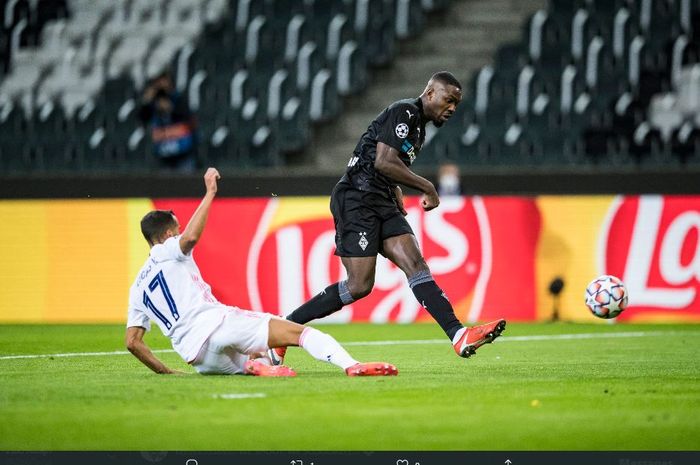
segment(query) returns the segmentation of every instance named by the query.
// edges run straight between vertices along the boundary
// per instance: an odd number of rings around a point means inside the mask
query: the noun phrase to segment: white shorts
[[[243,373],[245,363],[249,358],[249,354],[266,351],[268,348],[269,324],[272,314],[244,310],[233,307],[225,316],[221,324],[212,334],[202,348],[192,364],[199,374],[236,374]]]

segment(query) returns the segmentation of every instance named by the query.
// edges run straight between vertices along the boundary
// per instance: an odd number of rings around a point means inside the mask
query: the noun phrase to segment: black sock
[[[305,324],[313,320],[327,316],[339,310],[345,305],[340,296],[339,283],[334,283],[308,301],[303,304],[287,316],[286,319],[300,324]]]
[[[432,316],[451,340],[455,335],[463,326],[456,316],[454,310],[449,301],[443,292],[432,279],[412,286],[412,290],[418,301]]]

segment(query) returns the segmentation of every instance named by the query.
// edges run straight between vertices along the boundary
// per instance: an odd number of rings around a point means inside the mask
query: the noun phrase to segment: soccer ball
[[[586,289],[585,296],[585,301],[586,305],[594,316],[605,319],[609,319],[617,317],[628,305],[628,295],[627,290],[623,282],[617,277],[610,275],[603,275],[598,277],[589,283]]]

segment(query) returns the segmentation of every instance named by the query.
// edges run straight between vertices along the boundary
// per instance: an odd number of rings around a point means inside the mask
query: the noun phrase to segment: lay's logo
[[[640,312],[671,311],[681,314],[700,310],[700,197],[645,195],[640,196],[616,198],[610,208],[607,220],[602,232],[599,250],[599,268],[610,274],[622,277],[630,292],[630,307],[620,318],[629,318]]]
[[[248,289],[253,310],[276,310],[281,314],[287,314],[334,282],[347,278],[339,258],[335,256],[335,233],[332,219],[328,211],[327,198],[318,206],[311,206],[308,201],[300,204],[285,201],[271,202],[261,220],[248,259]],[[483,217],[479,217],[474,202],[462,197],[445,198],[437,210],[427,213],[420,208],[418,197],[405,198],[408,219],[435,279],[450,297],[453,306],[462,314],[480,314],[484,291],[475,292],[478,286],[485,288],[487,280],[482,273],[490,268],[484,264],[483,242],[491,239],[484,236]],[[380,256],[377,261],[374,289],[370,295],[346,307],[329,318],[332,321],[408,322],[430,318],[418,303],[408,285],[405,274],[392,263]]]

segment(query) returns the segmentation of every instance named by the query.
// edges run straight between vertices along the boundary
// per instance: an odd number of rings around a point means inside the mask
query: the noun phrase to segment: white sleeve
[[[142,327],[149,331],[151,327],[149,318],[145,312],[137,308],[130,305],[128,311],[127,328],[132,327]]]
[[[152,249],[150,254],[157,262],[161,262],[171,260],[184,261],[191,258],[191,251],[189,255],[185,255],[181,250],[179,242],[180,237],[179,235],[168,238],[164,243],[155,245]]]

